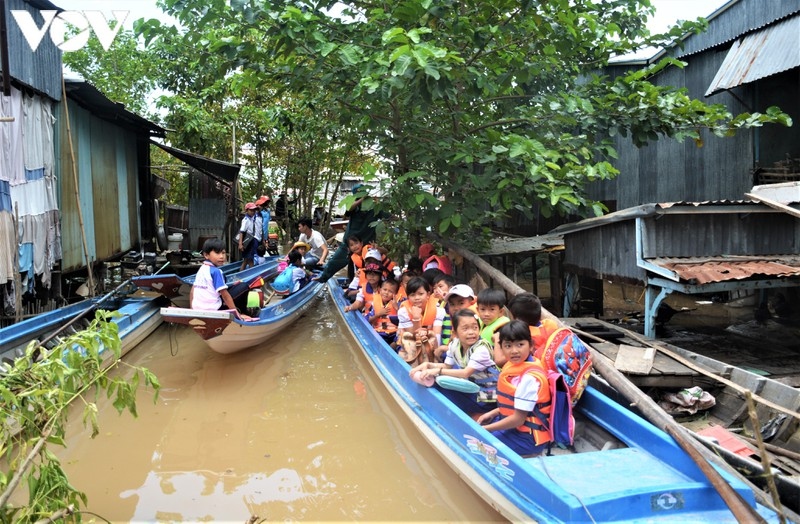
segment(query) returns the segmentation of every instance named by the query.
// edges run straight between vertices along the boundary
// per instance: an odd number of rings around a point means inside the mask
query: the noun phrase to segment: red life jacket
[[[433,255],[424,261],[423,265],[423,269],[427,267],[431,262],[436,262],[438,268],[448,275],[452,275],[453,273],[452,263],[449,258],[443,255]]]
[[[532,434],[537,446],[551,441],[549,416],[551,409],[551,394],[547,376],[543,368],[538,362],[530,361],[515,363],[509,362],[505,364],[499,378],[497,386],[497,402],[500,413],[503,417],[508,417],[515,412],[514,403],[517,379],[526,374],[533,376],[540,384],[536,404],[533,411],[528,413],[524,423],[516,428],[518,431]]]

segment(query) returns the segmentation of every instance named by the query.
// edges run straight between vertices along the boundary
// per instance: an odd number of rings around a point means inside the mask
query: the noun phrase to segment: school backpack
[[[566,327],[562,327],[553,332],[549,337],[541,358],[542,363],[548,373],[552,371],[562,376],[570,398],[571,406],[575,405],[580,398],[588,382],[592,369],[591,354],[589,350],[576,334]]]
[[[562,374],[553,370],[548,370],[547,375],[548,383],[551,395],[551,409],[548,422],[548,429],[551,437],[551,441],[548,446],[547,455],[552,455],[552,446],[556,446],[569,448],[573,445],[574,439],[574,421],[570,391]]]
[[[271,286],[274,291],[279,295],[287,295],[291,292],[293,283],[292,280],[292,274],[296,266],[290,266],[285,269],[272,281]]]

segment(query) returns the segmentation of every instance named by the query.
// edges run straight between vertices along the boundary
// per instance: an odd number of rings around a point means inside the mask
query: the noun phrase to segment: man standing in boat
[[[324,283],[336,273],[347,265],[350,253],[347,242],[350,236],[357,236],[365,245],[373,241],[376,236],[374,222],[385,217],[384,213],[379,213],[373,208],[366,210],[361,206],[365,200],[374,198],[367,194],[371,188],[362,184],[356,184],[352,189],[352,195],[362,195],[352,205],[345,214],[349,219],[342,241],[336,251],[329,257],[322,273],[316,280]]]

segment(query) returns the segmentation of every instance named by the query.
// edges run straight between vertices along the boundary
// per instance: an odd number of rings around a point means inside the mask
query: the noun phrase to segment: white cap
[[[460,296],[466,298],[470,298],[475,297],[474,292],[470,286],[463,284],[459,284],[452,286],[444,298],[446,302],[450,297],[454,295]]]
[[[375,248],[370,248],[372,249],[368,249],[365,258],[373,258],[377,260],[377,261],[381,261],[382,260],[382,256],[379,250]]]

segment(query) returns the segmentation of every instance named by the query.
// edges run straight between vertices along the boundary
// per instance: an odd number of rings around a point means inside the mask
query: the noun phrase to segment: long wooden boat
[[[328,283],[328,290],[348,328],[377,375],[420,433],[475,492],[507,518],[514,521],[571,522],[736,522],[735,517],[696,463],[665,433],[591,386],[584,393],[575,409],[576,423],[575,451],[562,449],[554,455],[525,459],[516,454],[458,409],[437,390],[423,387],[409,378],[408,365],[386,345],[358,312],[343,312],[347,302],[339,283],[332,279]],[[726,482],[766,521],[778,521],[773,511],[757,503],[753,493],[742,481],[724,471],[719,471]]]
[[[161,315],[166,322],[190,325],[210,348],[218,353],[229,354],[262,344],[296,320],[314,303],[314,299],[319,296],[322,286],[319,282],[313,281],[298,291],[284,298],[273,296],[260,312],[257,320],[248,321],[240,320],[231,310],[205,311],[174,307],[161,308]],[[270,275],[266,275],[265,279],[273,276],[277,269]]]
[[[697,386],[716,400],[713,406],[693,413],[676,413],[674,418],[697,436],[699,440],[756,484],[766,489],[765,459],[757,444],[757,431],[765,445],[764,456],[769,460],[771,473],[783,505],[795,512],[800,512],[800,398],[800,390],[778,381],[665,342],[648,339],[634,332],[598,319],[563,319],[567,324],[580,332],[589,345],[613,361],[617,359],[621,347],[656,349],[652,367],[647,374],[629,374],[628,379],[658,402],[668,394]],[[748,408],[748,393],[753,402],[753,413]]]
[[[123,355],[136,346],[163,322],[159,309],[167,302],[161,294],[139,290],[131,294],[113,293],[103,297],[88,299],[50,311],[0,329],[0,361],[13,360],[24,355],[25,349],[31,341],[44,341],[76,319],[78,320],[66,328],[59,336],[64,336],[85,328],[94,317],[97,310],[115,311],[121,315],[110,320],[118,325],[118,333],[121,340],[121,351]]]
[[[132,281],[140,288],[159,292],[170,300],[175,306],[189,308],[189,293],[197,275],[195,274],[183,277],[168,273],[134,277]],[[280,256],[267,257],[266,263],[240,270],[241,261],[226,264],[220,267],[229,287],[229,291],[235,299],[242,293],[246,292],[251,283],[276,268],[280,260]]]

